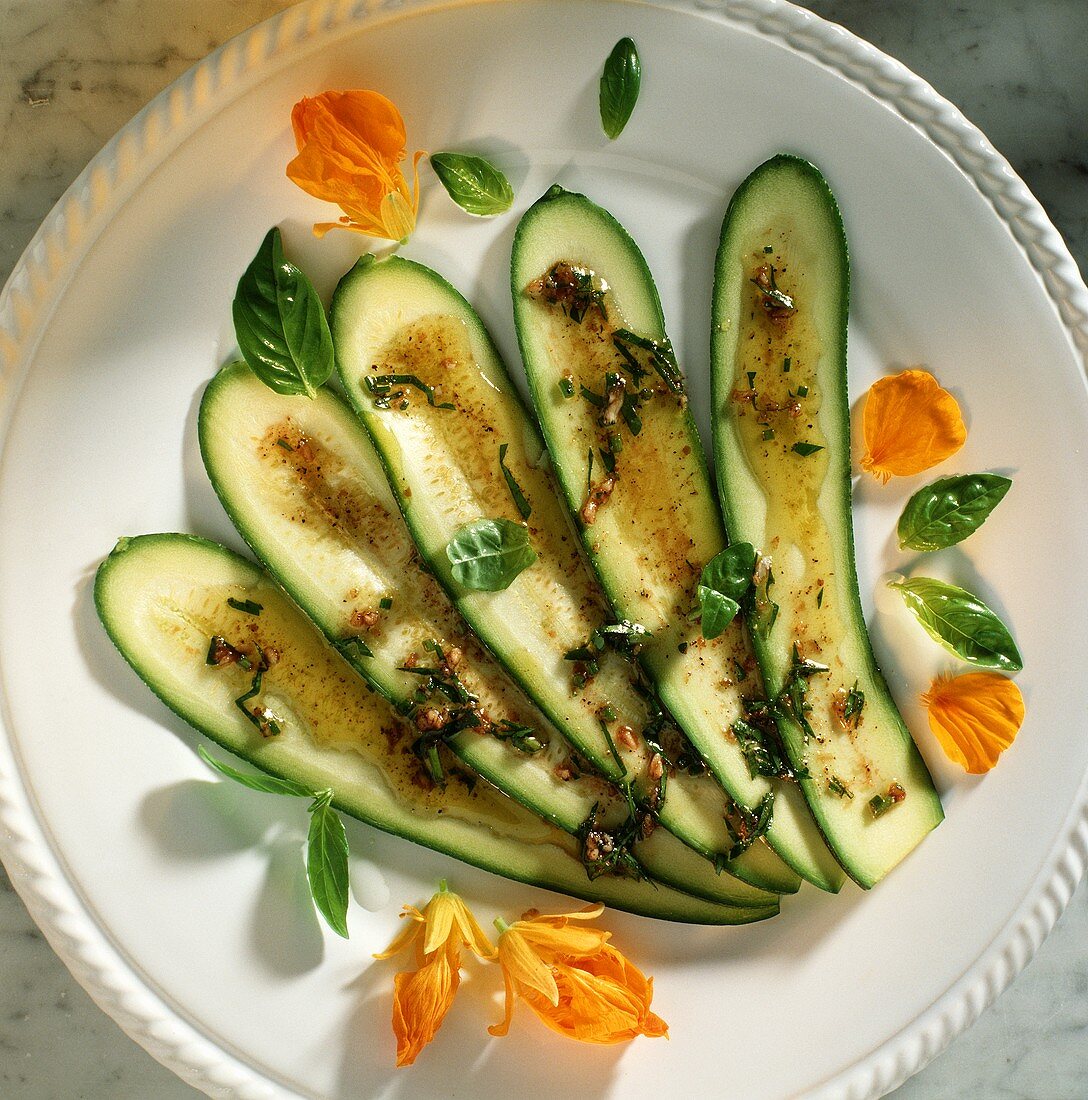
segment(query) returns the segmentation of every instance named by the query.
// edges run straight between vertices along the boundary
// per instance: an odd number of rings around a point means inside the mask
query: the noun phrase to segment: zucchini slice
[[[333,298],[331,322],[341,384],[375,445],[397,502],[423,558],[477,636],[582,757],[612,781],[630,781],[636,798],[656,809],[659,822],[700,854],[714,860],[730,849],[734,841],[725,821],[726,798],[710,776],[667,775],[667,794],[658,808],[662,784],[650,773],[653,757],[642,738],[626,735],[649,726],[652,715],[625,659],[610,650],[600,654],[599,671],[577,687],[579,663],[565,658],[611,618],[598,588],[582,562],[579,540],[555,488],[544,445],[479,317],[462,295],[429,268],[397,257],[378,262],[368,255],[343,277]],[[504,465],[532,508],[526,524],[538,560],[498,593],[469,590],[456,583],[445,547],[463,525],[483,518],[522,522],[517,503],[500,465],[500,448],[506,444]],[[765,845],[751,847],[729,870],[747,882],[780,892],[795,890],[799,880]]]
[[[321,389],[312,401],[278,395],[261,383],[243,362],[225,368],[208,384],[199,413],[200,448],[210,480],[234,525],[266,568],[346,660],[401,713],[422,721],[435,709],[444,721],[456,722],[458,706],[437,689],[417,696],[431,681],[421,671],[439,664],[435,641],[451,666],[442,678],[476,698],[460,711],[473,724],[441,742],[492,784],[565,832],[576,835],[592,814],[603,829],[612,831],[627,818],[627,805],[612,785],[593,775],[580,775],[565,741],[470,634],[434,578],[422,566],[368,436],[350,408],[331,391]],[[658,880],[714,902],[765,908],[775,896],[722,874],[667,833],[646,850],[645,869]],[[527,735],[547,745],[533,753],[518,750]]]
[[[745,716],[744,697],[761,698],[762,684],[744,625],[738,616],[715,640],[704,640],[699,624],[689,621],[703,567],[727,545],[702,445],[666,331],[660,301],[648,266],[634,241],[612,216],[584,196],[554,186],[525,213],[515,235],[512,258],[512,293],[516,328],[533,399],[568,507],[581,531],[587,553],[616,616],[643,624],[652,634],[639,655],[662,700],[729,795],[755,813],[769,791],[775,795],[767,841],[796,872],[823,889],[836,891],[844,875],[823,840],[795,782],[753,774],[732,724]]]
[[[809,772],[800,785],[828,844],[848,873],[863,887],[871,887],[911,851],[944,816],[927,769],[895,705],[873,655],[863,615],[855,568],[851,508],[850,430],[846,359],[849,265],[845,233],[835,199],[818,169],[794,156],[778,156],[756,169],[735,193],[726,214],[717,258],[713,302],[712,355],[716,468],[727,529],[733,538],[750,542],[768,555],[773,585],[764,587],[751,621],[755,649],[770,695],[779,701],[783,742],[794,767]]]
[[[121,654],[162,701],[203,734],[268,773],[321,789],[333,788],[335,807],[372,825],[506,877],[663,919],[714,924],[746,922],[774,914],[775,906],[762,909],[718,906],[644,881],[607,876],[588,880],[574,840],[484,784],[452,780],[443,788],[419,783],[419,761],[409,747],[413,736],[317,632],[297,608],[259,568],[220,545],[189,536],[162,534],[123,539],[98,570],[94,593],[99,616]],[[255,676],[231,655],[231,649],[255,658],[261,650],[269,662],[257,696],[239,703]],[[225,639],[222,664],[210,664],[209,641]],[[260,715],[263,731],[241,712]],[[244,609],[247,604],[260,604],[259,614]]]

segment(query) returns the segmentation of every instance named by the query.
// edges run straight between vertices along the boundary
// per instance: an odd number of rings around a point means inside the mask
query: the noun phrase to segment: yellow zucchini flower
[[[612,933],[571,923],[594,920],[604,909],[598,904],[576,913],[546,916],[527,912],[522,920],[509,925],[499,920],[498,960],[503,970],[506,999],[504,1020],[488,1029],[493,1036],[507,1035],[513,1014],[515,998],[520,996],[547,1026],[564,1036],[588,1043],[611,1044],[628,1041],[639,1035],[652,1037],[667,1036],[667,1024],[651,1011],[652,981],[608,943]]]
[[[868,390],[863,415],[863,430],[866,452],[861,461],[862,468],[885,483],[893,476],[909,476],[931,468],[957,452],[966,441],[966,430],[958,404],[952,394],[942,388],[930,373],[920,370],[908,370],[878,380]]]
[[[418,151],[413,158],[413,183],[410,188],[400,166],[406,155],[406,133],[403,120],[395,105],[377,92],[365,90],[329,91],[298,101],[292,111],[292,123],[298,154],[287,166],[287,176],[311,196],[338,204],[345,214],[337,221],[314,224],[315,235],[322,236],[331,228],[343,228],[394,241],[403,241],[414,231],[419,202],[418,162],[424,154]]]
[[[972,774],[981,774],[993,768],[1002,752],[1012,744],[1024,719],[1025,711],[1023,696],[1016,684],[1007,677],[993,672],[975,672],[954,677],[938,677],[920,698],[927,708],[929,725],[947,755]]]
[[[422,911],[406,904],[401,915],[408,922],[387,950],[373,957],[384,960],[411,946],[415,948],[416,970],[397,973],[395,978],[392,1023],[398,1046],[397,1067],[411,1065],[421,1051],[434,1037],[450,1008],[460,983],[461,948],[466,945],[481,959],[495,959],[495,948],[459,895],[449,891],[446,882],[442,881],[439,889]]]

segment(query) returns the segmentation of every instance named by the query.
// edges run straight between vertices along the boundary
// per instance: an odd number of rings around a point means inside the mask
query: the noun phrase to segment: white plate
[[[1082,360],[1088,296],[1062,243],[1022,184],[975,130],[916,77],[849,34],[775,0],[722,5],[550,3],[314,4],[290,10],[218,50],[139,115],[84,173],[43,226],[0,301],[7,435],[0,475],[0,646],[7,736],[0,744],[3,861],[50,941],[94,998],[154,1055],[204,1090],[243,1097],[417,1095],[500,1096],[877,1096],[927,1062],[1013,977],[1052,925],[1084,867],[1088,689],[1082,579],[1088,572],[1087,402]],[[507,294],[508,247],[518,213],[555,178],[604,202],[638,238],[658,279],[671,329],[704,412],[711,259],[727,197],[750,168],[780,149],[809,155],[833,183],[845,215],[854,261],[851,371],[854,396],[889,367],[924,362],[961,398],[971,429],[966,449],[942,470],[1012,470],[1015,487],[983,531],[931,566],[977,587],[1011,622],[1024,655],[1028,719],[1016,745],[990,777],[971,782],[941,761],[914,700],[941,658],[877,615],[874,637],[897,695],[942,786],[948,821],[871,896],[849,887],[836,899],[806,888],[773,922],[737,930],[685,930],[631,917],[610,918],[618,939],[656,978],[656,1007],[671,1025],[673,1039],[602,1050],[561,1043],[522,1011],[508,1040],[488,1040],[496,975],[473,975],[437,1040],[411,1071],[395,1072],[388,1018],[392,967],[368,959],[391,935],[400,901],[420,901],[445,874],[489,917],[558,901],[357,826],[350,828],[357,890],[349,943],[324,934],[306,906],[299,851],[302,817],[277,800],[214,784],[191,750],[196,739],[149,696],[108,645],[91,609],[89,575],[119,534],[178,528],[237,542],[206,483],[196,450],[192,414],[203,383],[232,347],[229,306],[234,284],[270,223],[283,225],[288,251],[328,290],[365,242],[346,233],[315,241],[308,224],[330,212],[286,181],[290,106],[303,94],[352,85],[382,89],[404,110],[412,148],[483,150],[505,167],[519,195],[515,213],[493,221],[470,220],[449,203],[427,171],[420,227],[405,253],[437,267],[474,300],[512,362],[517,362]],[[623,33],[638,40],[646,67],[641,101],[623,138],[609,145],[598,131],[595,84],[603,57]],[[887,570],[913,564],[894,552],[893,525],[911,484],[863,481],[856,494],[862,591]]]

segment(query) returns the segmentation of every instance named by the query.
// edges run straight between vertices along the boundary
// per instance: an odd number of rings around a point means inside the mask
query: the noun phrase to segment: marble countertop
[[[94,153],[158,91],[224,40],[286,6],[285,0],[0,0],[0,283],[6,278],[40,221]],[[1084,80],[1083,49],[1088,37],[1088,4],[1081,0],[925,0],[811,0],[805,6],[847,27],[907,64],[963,110],[1010,160],[1062,231],[1083,271],[1088,269],[1088,85]],[[11,1100],[179,1098],[198,1095],[133,1044],[98,1010],[51,952],[0,869],[0,1094]],[[934,1100],[963,1096],[1025,1100],[1074,1100],[1088,1094],[1088,892],[1083,882],[1058,926],[1018,982],[953,1047],[895,1093],[897,1100]]]

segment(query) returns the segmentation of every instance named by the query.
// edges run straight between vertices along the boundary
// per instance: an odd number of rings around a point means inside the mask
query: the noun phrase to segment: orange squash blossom
[[[397,1067],[411,1065],[425,1045],[432,1040],[449,1010],[460,983],[461,948],[466,945],[480,958],[492,960],[497,952],[462,899],[443,883],[422,911],[407,905],[400,916],[408,922],[387,950],[374,956],[379,959],[389,958],[410,946],[414,947],[416,970],[397,973],[394,984],[392,1024],[397,1043]]]
[[[315,235],[322,236],[331,228],[343,228],[394,241],[402,241],[414,231],[419,202],[418,163],[424,154],[418,151],[413,158],[413,182],[410,188],[400,166],[406,155],[406,133],[403,120],[395,105],[379,93],[367,90],[328,91],[298,101],[292,111],[292,123],[298,154],[287,166],[287,176],[310,195],[338,204],[344,213],[340,220],[314,224]]]
[[[966,441],[966,430],[959,407],[954,397],[940,386],[932,375],[923,370],[907,370],[898,374],[881,378],[869,388],[863,412],[863,430],[866,452],[861,461],[862,468],[885,483],[893,476],[909,476],[931,468],[957,452]]]
[[[927,708],[929,725],[947,755],[973,774],[981,774],[993,768],[1002,752],[1012,744],[1023,721],[1025,710],[1022,694],[1016,684],[1006,676],[992,672],[973,672],[954,677],[937,677],[920,699]]]
[[[588,1043],[613,1044],[628,1041],[640,1035],[652,1037],[667,1036],[667,1024],[651,1011],[652,982],[608,942],[612,933],[574,923],[594,920],[604,909],[600,904],[575,913],[545,916],[526,913],[523,919],[508,925],[499,920],[498,960],[503,970],[505,993],[505,1019],[488,1029],[493,1036],[507,1035],[517,997],[521,998],[548,1027],[564,1036]]]

